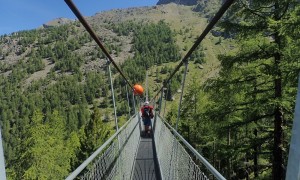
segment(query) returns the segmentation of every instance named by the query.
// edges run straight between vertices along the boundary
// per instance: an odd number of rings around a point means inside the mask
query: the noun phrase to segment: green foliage
[[[114,24],[112,26],[113,31],[119,35],[120,36],[129,36],[131,32],[136,32],[142,27],[138,25],[139,24],[132,22],[134,21],[130,21],[126,23]]]
[[[58,41],[67,41],[67,37],[68,38],[70,33],[69,28],[70,25],[66,24],[67,25],[63,25],[55,27],[50,27],[45,30],[47,34],[46,38],[42,39],[42,44],[47,44]]]
[[[127,114],[128,112],[128,106],[126,102],[124,100],[123,102],[118,104],[117,107],[118,107],[117,110],[117,115],[120,116],[124,114]]]
[[[196,64],[198,63],[201,64],[205,63],[204,56],[205,58],[205,55],[203,51],[203,47],[202,46],[198,46],[196,50],[192,53],[190,57],[190,61],[194,61],[195,65]]]
[[[209,1],[197,1],[197,5],[195,6],[193,10],[198,12],[202,14],[200,15],[203,15],[209,19],[211,19],[215,14],[221,6],[221,1],[215,0],[211,0]]]
[[[88,103],[91,104],[92,104],[94,99],[96,98],[100,98],[102,96],[100,87],[101,87],[105,86],[102,78],[103,78],[100,74],[93,72],[88,72],[86,76],[86,83],[84,87],[84,91],[85,97]]]
[[[93,112],[91,115],[91,119],[83,129],[84,129],[84,133],[80,140],[81,144],[81,151],[79,152],[78,161],[81,162],[83,161],[93,153],[98,147],[104,143],[109,136],[110,135],[110,131],[108,129],[107,125],[103,123],[99,109],[95,106],[94,107]]]
[[[45,65],[40,57],[33,57],[29,58],[27,63],[28,65],[27,64],[27,69],[26,69],[28,74],[33,74],[33,73],[41,70],[44,69]]]
[[[33,49],[32,48],[31,55],[32,56],[41,56],[42,58],[46,58],[53,57],[54,55],[54,54],[50,46],[49,46],[42,45],[38,47],[37,51],[36,51]]]
[[[37,38],[38,32],[37,30],[33,30],[29,31],[20,31],[17,33],[19,37],[23,37],[18,41],[18,45],[22,45],[20,46],[25,47],[29,46],[29,45],[34,43]]]
[[[170,62],[174,62],[179,60],[180,56],[178,52],[178,48],[175,44],[175,40],[173,38],[173,34],[170,28],[164,21],[161,21],[157,24],[145,24],[141,25],[135,24],[136,25],[126,26],[122,25],[122,28],[129,28],[128,32],[133,30],[134,34],[132,50],[135,54],[135,56],[126,60],[122,65],[123,70],[131,81],[136,82],[143,82],[145,78],[146,69],[154,65],[159,65],[163,63]],[[129,24],[133,24],[130,21]]]
[[[172,101],[173,96],[172,98],[173,94],[175,94],[177,92],[181,85],[182,78],[182,74],[178,73],[176,74],[175,74],[173,78],[167,87],[165,98],[165,99],[170,101],[171,99]]]
[[[35,111],[31,120],[32,121],[28,128],[23,146],[24,150],[21,157],[20,161],[23,169],[21,171],[22,176],[18,179],[61,179],[67,176],[70,169],[70,161],[74,156],[74,151],[79,147],[79,143],[78,138],[75,138],[73,134],[72,139],[72,144],[67,141],[69,141],[66,137],[65,125],[65,121],[58,113],[58,111],[54,111],[49,121],[44,122],[43,117],[41,111]],[[70,145],[72,147],[70,150],[66,144]]]

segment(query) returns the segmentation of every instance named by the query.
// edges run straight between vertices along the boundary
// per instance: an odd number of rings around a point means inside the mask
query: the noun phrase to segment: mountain
[[[112,55],[116,62],[122,62],[125,58],[133,55],[130,51],[132,44],[132,35],[126,36],[118,36],[112,28],[111,24],[119,24],[123,22],[133,21],[138,22],[156,22],[163,20],[169,24],[172,30],[176,32],[177,43],[180,48],[180,53],[183,55],[187,50],[183,50],[184,46],[189,47],[197,36],[198,36],[208,21],[204,18],[199,17],[199,13],[192,11],[191,7],[185,6],[179,6],[175,4],[167,4],[169,5],[138,8],[120,9],[99,13],[91,17],[87,17],[87,19],[92,25],[95,30],[104,41],[107,41],[103,43],[109,45],[112,39],[116,38],[119,42],[121,50],[117,57],[114,53]],[[59,36],[63,33],[64,29],[72,30],[69,32],[65,32],[68,40],[74,40],[83,36],[89,37],[88,35],[78,21],[75,21],[64,18],[59,18],[44,24],[44,27],[52,27],[49,29],[39,29],[31,31],[24,31],[13,33],[9,36],[2,36],[1,39],[3,43],[1,43],[1,63],[11,66],[22,59],[27,60],[33,50],[37,50],[41,47],[50,47],[54,45],[55,41],[55,32]],[[92,41],[81,44],[74,52],[81,54],[87,54],[86,58],[89,59],[90,55],[86,53],[95,49],[95,43]],[[94,63],[89,61],[85,63],[83,70],[84,69],[93,69]],[[213,44],[210,39],[209,41],[203,42],[209,46],[209,44]],[[189,35],[180,33],[178,32],[185,30]],[[49,61],[49,58],[44,58],[44,62]],[[49,63],[46,63],[46,70]],[[40,32],[39,36],[35,35]],[[3,71],[0,72],[5,73],[9,73]],[[50,63],[52,67],[54,65]]]

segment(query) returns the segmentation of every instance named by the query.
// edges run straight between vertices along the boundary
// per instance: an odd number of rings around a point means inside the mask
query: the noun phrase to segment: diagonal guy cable
[[[165,85],[168,84],[174,75],[187,60],[188,62],[188,59],[192,53],[198,46],[209,32],[219,20],[235,0],[227,0],[221,7],[214,17],[199,37],[194,44],[181,61],[169,77],[169,78],[164,81],[163,85],[159,90],[155,96],[153,96],[153,98],[151,101],[162,91]]]
[[[92,29],[91,27],[84,18],[81,14],[77,7],[75,5],[72,1],[73,0],[65,0],[66,3],[76,16],[95,41],[101,49],[105,54],[109,60],[121,75],[129,86],[130,86],[133,91],[134,89],[132,85],[131,85],[121,70],[117,65],[110,55],[106,49],[103,45],[98,37]]]

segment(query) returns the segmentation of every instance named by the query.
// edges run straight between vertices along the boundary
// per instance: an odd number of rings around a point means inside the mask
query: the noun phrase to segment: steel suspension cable
[[[129,86],[130,86],[132,90],[134,90],[133,86],[130,83],[125,76],[121,70],[110,55],[96,34],[91,27],[84,18],[78,9],[72,1],[73,0],[65,0],[66,3],[82,24],[89,33],[107,57],[109,60],[121,75]]]
[[[208,25],[207,25],[205,29],[188,52],[187,53],[181,61],[176,67],[169,77],[165,80],[163,85],[158,91],[156,95],[152,97],[154,98],[162,91],[166,83],[167,85],[171,79],[184,63],[188,61],[188,59],[190,56],[196,49],[203,40],[205,37],[214,26],[228,9],[233,3],[236,0],[227,0],[221,7],[219,10]]]

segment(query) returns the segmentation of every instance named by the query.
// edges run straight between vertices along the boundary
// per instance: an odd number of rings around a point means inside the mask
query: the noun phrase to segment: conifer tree
[[[80,160],[84,160],[97,149],[101,145],[102,145],[110,134],[110,132],[107,127],[102,120],[102,118],[99,110],[97,106],[94,105],[93,112],[90,119],[87,124],[84,128],[84,133],[82,137],[81,138],[81,151],[79,157]]]
[[[76,138],[72,137],[72,145],[66,141],[65,121],[58,113],[58,111],[54,111],[51,117],[48,122],[44,122],[44,117],[41,111],[37,110],[34,114],[32,118],[32,123],[28,127],[28,131],[27,136],[24,142],[22,147],[23,151],[20,162],[23,169],[20,179],[60,179],[65,178],[71,168],[71,159],[74,158],[74,153],[79,146],[79,142]],[[71,146],[66,146],[67,143]],[[73,148],[75,149],[69,149],[69,147]]]
[[[281,1],[275,0],[263,1],[256,0],[252,1],[238,1],[224,19],[223,26],[226,33],[234,37],[239,43],[238,51],[220,57],[222,67],[219,78],[207,84],[211,84],[211,96],[215,103],[209,112],[211,118],[219,122],[219,127],[223,129],[222,134],[226,133],[226,130],[230,130],[234,129],[234,133],[237,138],[233,145],[228,142],[228,148],[234,149],[235,155],[227,158],[234,158],[236,168],[240,162],[245,161],[251,164],[244,168],[245,175],[240,174],[240,176],[248,176],[253,172],[256,179],[263,172],[269,172],[270,168],[266,162],[272,163],[272,173],[268,174],[275,179],[284,179],[285,170],[284,170],[286,155],[284,151],[284,124],[291,121],[291,114],[293,107],[295,96],[295,81],[297,77],[293,72],[299,70],[299,66],[295,62],[292,55],[288,53],[294,42],[289,40],[288,35],[280,32],[282,28],[281,24],[291,18],[290,13],[294,10],[296,1],[290,0]],[[285,25],[292,27],[293,23]],[[229,160],[227,167],[231,166]],[[259,158],[261,160],[259,165],[258,163]],[[226,171],[230,171],[229,167]],[[287,65],[292,64],[296,66]]]

